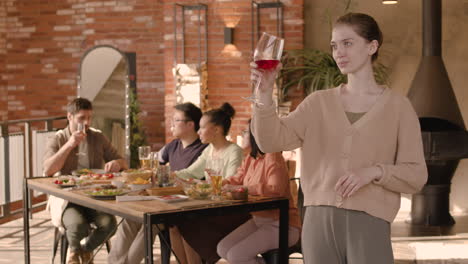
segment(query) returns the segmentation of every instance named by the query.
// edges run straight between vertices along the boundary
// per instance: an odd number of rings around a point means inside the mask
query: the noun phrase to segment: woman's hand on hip
[[[341,177],[338,181],[335,186],[335,191],[343,197],[349,197],[353,195],[357,191],[374,180],[380,178],[382,173],[381,169],[376,166],[372,167],[362,168],[348,173]]]

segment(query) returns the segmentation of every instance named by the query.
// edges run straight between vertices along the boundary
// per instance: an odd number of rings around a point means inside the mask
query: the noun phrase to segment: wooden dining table
[[[191,199],[175,202],[165,202],[156,200],[119,202],[115,200],[99,200],[85,194],[82,188],[61,188],[54,184],[54,178],[48,177],[35,177],[24,180],[23,196],[24,240],[24,255],[26,264],[30,263],[29,217],[29,208],[28,201],[32,190],[38,191],[61,198],[73,203],[117,216],[143,224],[145,232],[145,264],[153,263],[153,232],[152,225],[157,224],[170,224],[185,218],[204,217],[218,215],[224,215],[263,210],[279,209],[280,213],[279,244],[279,257],[280,263],[288,264],[288,226],[289,220],[288,216],[289,202],[287,198],[270,198],[266,197],[250,196],[248,201],[221,200],[217,201],[207,200],[195,200]]]

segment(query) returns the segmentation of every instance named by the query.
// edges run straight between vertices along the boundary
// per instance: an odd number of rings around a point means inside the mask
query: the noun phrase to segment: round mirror
[[[129,64],[126,55],[119,50],[111,46],[105,45],[100,45],[92,48],[85,53],[81,60],[78,76],[78,96],[89,99],[93,104],[93,120],[91,126],[102,131],[105,136],[110,140],[112,144],[118,151],[121,156],[129,160],[130,156],[130,151],[129,140],[130,136],[129,103],[128,99],[129,85]]]

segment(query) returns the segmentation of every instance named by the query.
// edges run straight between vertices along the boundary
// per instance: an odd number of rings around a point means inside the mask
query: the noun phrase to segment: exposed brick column
[[[0,5],[0,73],[6,72],[6,66],[5,68],[6,62],[6,2],[1,0]],[[0,121],[5,121],[7,118],[7,108],[6,104],[7,98],[7,83],[5,79],[0,74]]]
[[[205,2],[208,6],[208,86],[209,92],[208,99],[211,107],[218,107],[226,101],[232,104],[237,112],[230,134],[233,139],[244,129],[251,114],[251,103],[240,98],[250,94],[250,71],[249,64],[251,60],[251,0],[235,0],[233,1],[213,1]],[[196,1],[183,1],[165,0],[164,5],[164,12],[165,32],[164,38],[166,47],[164,60],[166,89],[165,104],[166,111],[165,115],[168,121],[172,115],[174,102],[174,86],[172,73],[174,36],[173,31],[174,25],[173,8],[175,3],[190,5]],[[284,14],[285,49],[295,49],[303,47],[303,0],[293,0],[291,1],[281,1],[285,4]],[[194,38],[198,32],[198,27],[194,24],[197,13],[189,13],[186,17],[186,43],[191,44],[186,47],[186,57],[196,56],[196,46],[192,45]],[[262,17],[261,30],[276,34],[276,10],[263,9],[261,13]],[[227,25],[235,25],[234,36],[234,45],[224,45],[223,28]],[[166,129],[167,141],[171,140],[171,134],[167,126]]]

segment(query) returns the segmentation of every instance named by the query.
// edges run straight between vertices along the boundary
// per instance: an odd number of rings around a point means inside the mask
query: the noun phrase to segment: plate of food
[[[60,176],[56,178],[55,177],[54,181],[53,181],[55,185],[61,188],[72,187],[76,186],[77,184],[77,180],[72,176]]]
[[[94,169],[83,168],[81,169],[80,169],[72,171],[72,175],[77,176],[86,175],[91,173],[96,172],[96,169],[92,170]],[[102,171],[104,172],[103,169]]]
[[[77,175],[79,175],[79,179],[85,181],[92,180],[94,184],[95,183],[110,183],[110,179],[111,181],[115,176],[115,174],[113,173],[106,172],[105,170],[97,169],[81,169],[73,172],[72,173],[72,174]]]
[[[155,199],[161,201],[169,203],[176,202],[184,201],[188,199],[189,199],[189,197],[185,195],[175,194],[171,195],[167,195],[159,196],[155,196]]]
[[[95,199],[102,200],[115,200],[115,196],[123,195],[127,193],[127,191],[122,189],[113,188],[110,186],[102,186],[104,187],[100,187],[94,188],[90,190],[84,191],[85,194]]]

